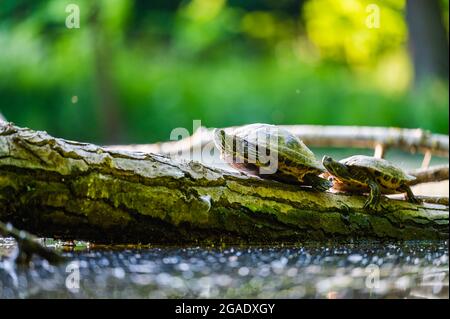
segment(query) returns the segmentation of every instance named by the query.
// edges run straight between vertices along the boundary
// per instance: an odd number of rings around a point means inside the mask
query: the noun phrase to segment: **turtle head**
[[[226,133],[225,130],[216,128],[213,132],[213,137],[215,145],[219,151],[223,154],[233,155],[235,152],[234,141],[233,136]]]
[[[350,174],[346,165],[343,164],[334,160],[329,156],[325,155],[322,160],[323,165],[327,170],[330,174],[336,177],[340,177],[345,179],[349,179],[350,178]]]
[[[219,150],[223,151],[225,147],[226,135],[225,131],[222,129],[214,129],[213,134],[213,138],[216,146]]]

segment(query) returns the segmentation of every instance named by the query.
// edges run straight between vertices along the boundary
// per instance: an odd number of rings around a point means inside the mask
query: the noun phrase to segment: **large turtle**
[[[382,194],[406,193],[408,201],[416,203],[421,202],[415,197],[407,183],[415,179],[415,177],[408,175],[401,169],[383,159],[361,155],[356,155],[340,160],[339,162],[335,161],[329,156],[324,156],[322,162],[328,172],[321,176],[333,180],[333,189],[349,192],[358,193],[369,193],[369,197],[364,206],[366,208],[377,210],[380,200]]]
[[[214,141],[216,146],[220,151],[222,159],[230,165],[238,170],[247,172],[267,179],[271,179],[287,183],[307,185],[318,191],[325,191],[331,187],[332,183],[325,179],[318,176],[326,170],[302,141],[288,131],[277,126],[266,124],[252,124],[238,128],[233,131],[228,133],[221,129],[214,129]]]

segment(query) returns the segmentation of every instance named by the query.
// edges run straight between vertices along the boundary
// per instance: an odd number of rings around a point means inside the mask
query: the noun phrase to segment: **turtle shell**
[[[387,189],[397,189],[400,185],[415,179],[416,178],[405,173],[402,169],[383,159],[373,157],[369,156],[360,155],[356,155],[341,160],[340,163],[341,163],[350,167],[357,167],[361,168],[366,169],[374,176],[380,185]]]
[[[309,148],[298,138],[288,131],[274,125],[264,124],[257,123],[240,127],[232,131],[227,133],[228,138],[236,140],[236,144],[246,144],[243,148],[234,148],[232,152],[230,148],[217,147],[222,151],[223,158],[230,164],[241,170],[246,170],[257,174],[251,164],[244,163],[238,166],[228,156],[233,155],[238,156],[246,160],[249,154],[256,155],[251,151],[258,150],[264,152],[265,147],[273,155],[277,155],[278,167],[276,175],[292,176],[296,180],[301,180],[304,175],[308,173],[320,173],[325,171],[323,166],[316,158]],[[220,136],[216,133],[214,134],[216,145],[220,142]],[[253,166],[260,166],[257,161]]]

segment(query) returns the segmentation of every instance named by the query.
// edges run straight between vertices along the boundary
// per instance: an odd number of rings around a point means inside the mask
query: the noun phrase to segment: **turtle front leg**
[[[313,174],[308,174],[304,176],[303,180],[303,184],[305,184],[311,186],[314,190],[323,192],[327,190],[333,186],[332,182],[326,179],[325,179]]]
[[[398,189],[401,191],[405,192],[406,194],[406,198],[409,202],[417,204],[420,204],[421,202],[421,200],[416,197],[415,196],[412,191],[410,187],[407,185],[403,185]]]
[[[368,200],[365,203],[363,207],[364,209],[368,209],[376,211],[378,208],[381,196],[381,193],[379,185],[375,180],[369,179],[367,182],[368,187],[369,185],[370,191]]]

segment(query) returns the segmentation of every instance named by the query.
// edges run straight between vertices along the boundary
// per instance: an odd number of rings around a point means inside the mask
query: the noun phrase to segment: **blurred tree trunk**
[[[124,132],[116,91],[116,87],[112,77],[113,63],[112,51],[114,52],[110,45],[111,39],[105,30],[99,17],[99,6],[97,6],[97,10],[94,15],[93,23],[94,27],[93,41],[95,69],[94,72],[95,78],[99,111],[99,123],[101,123],[102,135],[102,139],[107,143],[115,143],[120,142]]]
[[[101,43],[96,45],[95,59],[96,67],[95,73],[96,79],[97,93],[100,117],[99,120],[102,130],[102,139],[108,143],[115,143],[120,142],[123,135],[122,123],[120,113],[120,108],[117,102],[117,98],[115,92],[114,84],[111,78],[110,72],[111,68],[111,57],[107,52],[109,51],[102,47],[101,41],[98,42]]]
[[[449,79],[449,65],[448,61],[449,49],[448,42],[441,15],[441,9],[438,0],[408,0],[406,7],[406,16],[409,32],[410,49],[414,66],[416,84],[420,84],[424,80],[428,78],[434,78]]]

